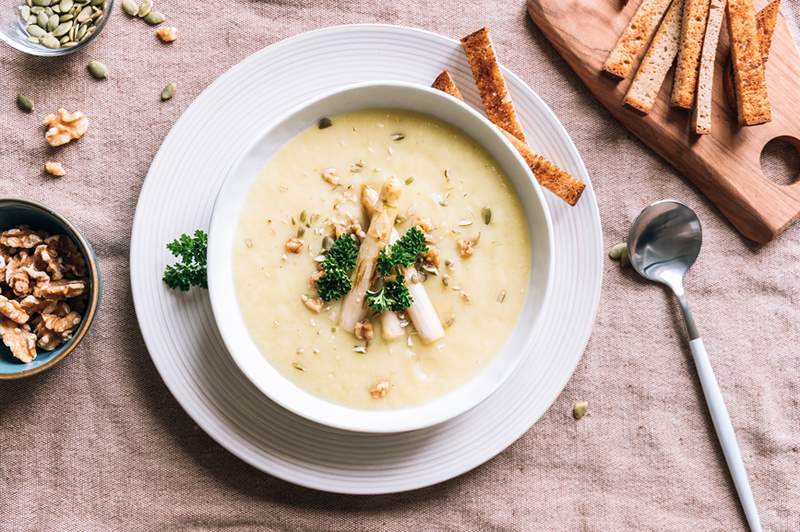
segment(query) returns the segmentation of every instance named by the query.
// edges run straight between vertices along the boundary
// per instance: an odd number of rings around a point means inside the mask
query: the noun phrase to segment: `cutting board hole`
[[[760,162],[764,175],[779,185],[789,185],[797,181],[800,176],[800,140],[789,137],[777,137],[765,145],[761,153]]]

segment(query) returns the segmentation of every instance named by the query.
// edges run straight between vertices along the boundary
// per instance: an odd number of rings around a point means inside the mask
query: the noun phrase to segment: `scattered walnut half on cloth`
[[[52,235],[23,226],[0,232],[0,336],[14,357],[27,364],[36,358],[37,347],[49,352],[69,340],[82,319],[81,314],[85,308],[88,283],[86,262],[76,244],[65,235]]]

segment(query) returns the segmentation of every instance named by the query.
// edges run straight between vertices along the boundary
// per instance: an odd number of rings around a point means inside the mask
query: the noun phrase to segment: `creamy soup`
[[[502,348],[514,328],[526,297],[530,271],[529,238],[524,213],[512,187],[493,159],[482,147],[458,130],[430,116],[391,109],[371,109],[327,118],[292,139],[273,156],[257,179],[242,210],[234,252],[235,285],[242,314],[254,341],[268,361],[289,379],[310,393],[333,402],[364,409],[395,408],[423,403],[449,392],[479,373]],[[419,259],[406,284],[421,285],[436,314],[444,336],[426,345],[410,318],[410,310],[393,313],[396,339],[385,340],[381,328],[385,317],[366,310],[355,334],[342,326],[342,300],[321,302],[312,277],[319,277],[325,250],[339,230],[354,232],[364,251],[371,219],[360,197],[364,183],[378,192],[392,176],[402,189],[395,205],[380,212],[397,212],[394,226],[401,237],[414,225],[426,233],[429,252]],[[383,281],[371,276],[374,292]]]

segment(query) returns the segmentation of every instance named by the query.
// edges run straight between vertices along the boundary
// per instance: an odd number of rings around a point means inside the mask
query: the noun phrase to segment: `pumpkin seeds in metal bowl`
[[[20,44],[10,43],[23,52],[35,55],[62,55],[75,50],[78,44],[85,43],[98,33],[105,23],[106,15],[113,4],[113,0],[22,0],[18,8],[20,24],[25,33],[16,41]],[[126,10],[126,4],[133,2],[138,13],[139,5],[133,0],[123,0],[123,10]]]

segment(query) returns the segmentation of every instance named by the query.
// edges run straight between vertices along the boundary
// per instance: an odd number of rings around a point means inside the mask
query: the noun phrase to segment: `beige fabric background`
[[[0,530],[195,530],[213,528],[237,530],[696,530],[743,531],[743,519],[705,408],[674,304],[660,288],[644,284],[607,260],[603,296],[594,333],[579,367],[560,398],[527,434],[495,459],[458,479],[415,492],[379,497],[354,497],[325,494],[289,485],[245,465],[199,430],[170,395],[150,361],[137,328],[130,295],[127,263],[131,222],[142,181],[160,143],[182,111],[215,78],[255,50],[297,33],[331,24],[377,22],[418,26],[457,38],[485,24],[490,25],[500,57],[542,96],[563,122],[583,156],[598,194],[607,244],[621,240],[632,218],[645,203],[672,196],[695,206],[706,229],[703,252],[688,281],[696,315],[735,425],[766,530],[800,531],[800,226],[759,250],[742,240],[695,188],[631,136],[602,110],[527,18],[522,1],[425,2],[356,0],[197,2],[158,0],[156,5],[180,31],[179,41],[167,48],[155,41],[152,28],[128,19],[118,9],[101,38],[86,50],[62,60],[37,60],[0,46],[0,196],[23,196],[53,205],[79,225],[97,248],[106,282],[101,315],[79,351],[49,373],[20,382],[0,383]],[[85,111],[93,121],[86,138],[58,152],[70,173],[60,180],[43,175],[39,168],[49,153],[37,124],[41,115],[62,106]],[[104,61],[112,72],[108,82],[95,82],[84,71],[90,57]],[[12,100],[19,90],[36,97],[37,112],[33,117],[17,111]],[[573,400],[589,400],[591,414],[577,423],[569,416]],[[178,95],[166,105],[158,102],[160,89],[170,80],[178,81]],[[783,15],[796,22],[800,1],[784,1]]]

